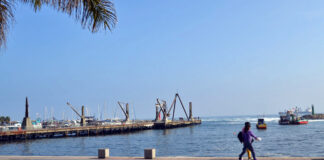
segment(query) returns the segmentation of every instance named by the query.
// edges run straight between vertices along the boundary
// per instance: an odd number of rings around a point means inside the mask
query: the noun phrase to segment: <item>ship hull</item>
[[[257,123],[256,128],[259,129],[267,129],[267,125],[263,124],[258,125]]]
[[[282,125],[301,125],[308,124],[308,121],[307,121],[301,120],[303,121],[279,121],[279,124]]]
[[[308,124],[308,121],[302,120],[304,121],[297,121],[298,126],[299,125]]]

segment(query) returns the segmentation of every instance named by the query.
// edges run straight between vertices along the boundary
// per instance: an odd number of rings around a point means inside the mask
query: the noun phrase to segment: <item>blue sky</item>
[[[72,18],[45,6],[37,14],[28,6],[18,4],[16,10],[16,20],[10,31],[7,46],[0,54],[0,101],[1,115],[8,115],[15,119],[21,120],[24,114],[24,99],[27,95],[30,100],[30,114],[33,118],[37,112],[43,118],[45,105],[48,111],[53,110],[54,117],[63,118],[63,113],[71,118],[76,117],[66,105],[67,100],[79,108],[83,103],[91,113],[97,114],[98,104],[102,107],[106,102],[106,114],[111,117],[117,109],[117,101],[129,102],[137,118],[154,118],[154,104],[157,97],[167,100],[170,104],[175,92],[179,92],[186,104],[192,100],[195,116],[204,116],[275,114],[280,111],[294,106],[307,107],[314,103],[316,111],[324,113],[324,53],[324,18],[323,1],[250,1],[206,0],[202,1],[180,0],[174,1],[170,0],[156,1],[142,0],[138,1],[114,0],[119,23],[112,32],[101,31],[95,34],[91,33]],[[184,116],[180,109],[177,116]]]

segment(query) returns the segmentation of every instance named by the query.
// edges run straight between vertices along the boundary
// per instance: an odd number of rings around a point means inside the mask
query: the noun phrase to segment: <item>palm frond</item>
[[[47,4],[49,2],[46,0],[22,0],[23,2],[29,4],[33,7],[35,12],[41,9],[41,7],[43,4]]]
[[[78,20],[80,20],[82,27],[87,27],[92,32],[96,32],[100,30],[100,28],[111,31],[113,27],[115,27],[117,20],[116,12],[113,3],[109,0],[22,0],[23,2],[31,5],[34,9],[36,11],[40,10],[42,5],[48,5],[55,8],[59,11],[63,12],[75,17]]]
[[[83,9],[82,18],[81,22],[83,26],[88,26],[91,31],[93,32],[97,32],[102,26],[106,31],[106,29],[111,30],[115,25],[117,21],[117,19],[113,3],[107,0],[83,0]]]
[[[14,22],[14,17],[13,13],[14,5],[12,2],[5,0],[0,0],[0,48],[4,46],[5,46],[7,37],[7,32],[8,34],[9,27],[12,23],[13,20]]]

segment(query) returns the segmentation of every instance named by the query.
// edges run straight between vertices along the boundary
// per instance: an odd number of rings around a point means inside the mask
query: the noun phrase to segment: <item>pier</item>
[[[114,134],[129,133],[139,131],[153,129],[166,129],[184,127],[188,126],[201,124],[200,118],[194,118],[192,114],[192,104],[193,103],[189,102],[189,117],[178,93],[176,93],[170,108],[168,109],[165,101],[157,99],[156,108],[156,115],[155,120],[151,121],[148,120],[144,121],[130,121],[129,111],[129,107],[128,103],[124,103],[118,102],[118,104],[125,115],[125,119],[118,124],[101,124],[100,121],[93,120],[93,117],[85,116],[84,111],[84,106],[82,106],[81,115],[68,101],[67,104],[81,119],[80,126],[76,127],[56,127],[37,129],[33,128],[31,121],[29,117],[29,109],[28,100],[26,96],[25,115],[22,125],[22,129],[11,131],[6,131],[0,132],[0,142],[3,142],[19,140],[49,138],[67,137],[90,136],[105,135]],[[175,114],[176,103],[177,99],[179,100],[184,112],[186,116],[186,119],[180,117],[179,120],[174,120]],[[167,119],[172,116],[170,113],[173,108],[172,118],[171,120]],[[163,119],[161,119],[161,113],[163,113]]]
[[[143,130],[152,129],[153,127],[153,123],[151,122],[140,122],[136,123],[117,125],[95,126],[88,126],[69,128],[52,128],[48,129],[28,130],[14,131],[0,132],[0,140],[1,142],[6,141],[17,140],[34,139],[45,138],[66,137],[88,136],[104,135],[122,133],[126,133],[138,131]]]
[[[140,122],[130,123],[126,123],[119,125],[92,126],[85,126],[69,128],[53,128],[47,129],[27,130],[0,132],[0,142],[12,141],[19,140],[36,139],[47,138],[72,137],[85,136],[91,136],[104,135],[117,134],[128,133],[145,130],[154,129],[163,129],[183,127],[194,125],[201,124],[201,120],[196,120],[192,121],[175,121],[167,123],[155,123],[152,121]]]
[[[175,128],[184,127],[188,126],[193,125],[201,124],[201,120],[194,120],[190,121],[174,121],[166,123],[162,122],[155,122],[153,126],[153,129],[168,129]]]

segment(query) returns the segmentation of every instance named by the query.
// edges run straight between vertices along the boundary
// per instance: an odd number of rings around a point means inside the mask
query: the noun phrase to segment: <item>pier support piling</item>
[[[86,125],[86,122],[84,110],[84,106],[82,106],[81,113],[81,124],[79,125],[84,126]]]
[[[192,107],[192,102],[189,102],[189,120],[192,121],[193,120]]]
[[[160,115],[159,117],[160,114],[159,109],[159,107],[160,109],[159,104],[155,104],[156,108],[156,112],[155,121],[159,121],[160,119]]]
[[[126,117],[125,121],[128,122],[130,121],[129,114],[129,105],[130,104],[126,103]]]

